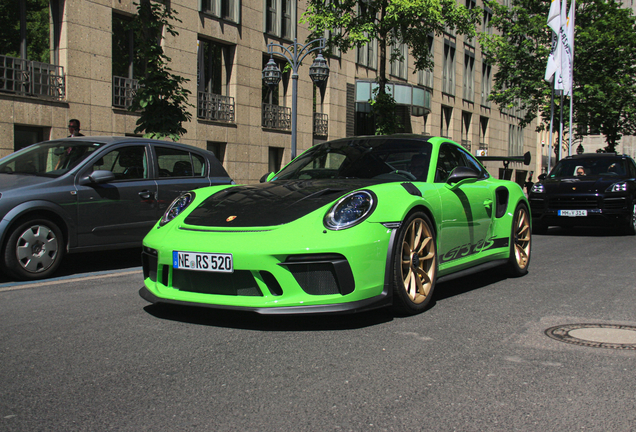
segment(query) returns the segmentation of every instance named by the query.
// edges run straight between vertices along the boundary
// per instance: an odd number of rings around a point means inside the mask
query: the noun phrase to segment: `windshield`
[[[628,172],[626,162],[627,161],[620,158],[607,157],[601,158],[588,158],[568,159],[560,161],[550,173],[549,178],[590,176],[623,176]]]
[[[83,142],[76,139],[64,141],[43,142],[36,144],[12,154],[0,160],[0,173],[17,174],[25,174],[52,177],[58,177],[64,174],[76,166],[94,151],[102,145],[99,143]]]
[[[391,180],[399,181],[404,179],[425,181],[428,171],[432,146],[427,142],[396,139],[387,140],[341,140],[315,146],[305,152],[278,173],[274,180],[311,179],[368,179]]]

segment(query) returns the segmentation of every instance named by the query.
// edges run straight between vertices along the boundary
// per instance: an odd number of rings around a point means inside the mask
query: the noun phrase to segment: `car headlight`
[[[544,185],[541,183],[535,183],[532,187],[530,192],[533,193],[544,193],[545,191]]]
[[[626,192],[628,188],[628,183],[625,181],[621,182],[619,182],[612,185],[607,189],[607,192]]]
[[[183,194],[176,198],[168,208],[164,214],[160,221],[160,227],[166,224],[183,212],[191,203],[195,197],[195,193],[191,191]]]
[[[367,218],[373,211],[377,204],[377,199],[374,193],[362,190],[350,193],[336,202],[327,213],[324,218],[324,224],[328,229],[335,230],[340,230],[352,227],[358,224]]]

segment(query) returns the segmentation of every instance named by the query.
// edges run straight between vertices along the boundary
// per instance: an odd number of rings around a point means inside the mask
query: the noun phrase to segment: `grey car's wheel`
[[[54,223],[47,220],[33,219],[20,224],[11,233],[5,246],[3,265],[5,271],[16,278],[23,280],[36,280],[48,277],[56,271],[60,264],[65,250],[64,239],[60,228]]]
[[[435,286],[438,266],[435,231],[429,218],[424,213],[418,212],[409,216],[403,223],[398,234],[393,264],[394,279],[393,288],[393,300],[394,308],[399,312],[410,314],[418,313],[424,310],[431,300]]]
[[[521,276],[526,274],[530,263],[531,251],[531,235],[530,216],[527,207],[523,204],[519,204],[517,207],[513,216],[513,222],[511,231],[510,248],[509,267],[513,276]]]

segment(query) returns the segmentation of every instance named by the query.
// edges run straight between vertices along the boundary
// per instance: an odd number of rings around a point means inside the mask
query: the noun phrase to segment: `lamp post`
[[[292,143],[291,154],[292,161],[296,156],[297,140],[297,95],[298,69],[303,59],[310,53],[318,50],[319,52],[310,68],[309,74],[312,80],[319,88],[324,89],[329,75],[329,67],[321,52],[325,47],[327,41],[323,38],[318,38],[304,45],[298,43],[296,38],[293,43],[288,47],[272,42],[267,45],[270,58],[262,73],[263,82],[271,89],[275,88],[279,83],[282,77],[282,73],[273,58],[274,54],[284,57],[292,68],[292,121],[291,130],[292,134],[291,139]],[[283,52],[275,52],[274,47],[280,47]],[[318,46],[310,47],[318,42]]]

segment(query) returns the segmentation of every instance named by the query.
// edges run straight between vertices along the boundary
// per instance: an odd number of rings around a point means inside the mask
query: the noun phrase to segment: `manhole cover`
[[[549,337],[559,341],[582,346],[601,348],[605,348],[627,350],[636,350],[636,326],[601,324],[569,324],[552,327],[546,330],[545,333]]]

